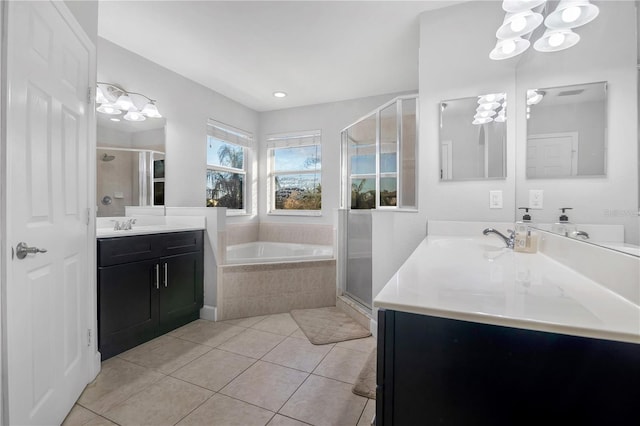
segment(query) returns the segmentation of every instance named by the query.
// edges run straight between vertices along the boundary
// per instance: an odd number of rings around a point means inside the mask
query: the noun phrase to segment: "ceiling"
[[[266,111],[418,89],[419,14],[423,12],[455,4],[462,1],[190,1],[133,1],[99,0],[99,36],[224,95],[256,111]],[[284,91],[289,95],[282,99],[273,97],[274,91]]]

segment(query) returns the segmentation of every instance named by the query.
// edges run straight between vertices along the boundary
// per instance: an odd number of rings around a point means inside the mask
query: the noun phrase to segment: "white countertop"
[[[640,307],[617,294],[543,254],[520,253],[503,247],[503,242],[494,236],[478,237],[430,237],[425,238],[373,301],[375,307],[461,320],[535,330],[629,342],[640,343]]]
[[[191,217],[187,216],[156,216],[132,216],[128,217],[99,218],[96,222],[96,238],[103,238],[120,237],[140,235],[175,232],[198,230],[205,230],[205,221],[204,217],[195,216]],[[114,230],[114,220],[121,222],[131,218],[135,218],[136,222],[130,230]]]

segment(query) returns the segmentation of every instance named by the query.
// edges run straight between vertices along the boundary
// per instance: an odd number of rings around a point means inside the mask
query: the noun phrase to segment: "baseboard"
[[[216,321],[217,319],[217,308],[214,306],[204,305],[202,309],[201,307],[200,314],[200,319],[203,319],[211,321]]]
[[[369,321],[371,319],[369,315],[365,310],[349,299],[344,296],[338,296],[336,300],[336,307],[348,315],[366,329],[370,327]]]
[[[95,379],[100,372],[101,370],[101,353],[98,351],[96,351],[91,362],[92,363],[89,383]]]

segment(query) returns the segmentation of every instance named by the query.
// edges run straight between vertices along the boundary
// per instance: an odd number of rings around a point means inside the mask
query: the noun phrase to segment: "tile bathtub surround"
[[[333,245],[334,239],[334,230],[332,225],[312,224],[276,223],[261,222],[259,228],[259,241],[265,241],[306,244]]]
[[[259,222],[251,222],[247,223],[227,224],[225,231],[227,236],[226,241],[226,245],[234,245],[257,241],[259,240],[259,229],[260,225]]]
[[[335,260],[281,263],[252,265],[231,265],[222,267],[221,278],[218,283],[218,315],[220,319],[230,319],[279,313],[287,313],[293,309],[315,308],[320,307],[335,306],[336,296],[336,264]]]
[[[313,345],[293,326],[294,322],[288,313],[217,322],[197,321],[131,350],[135,357],[127,356],[134,361],[122,359],[121,354],[103,363],[101,372],[95,381],[89,385],[65,421],[65,426],[86,425],[161,425],[165,424],[192,425],[208,424],[293,426],[306,424],[355,426],[369,424],[376,402],[353,394],[349,378],[358,374],[363,365],[353,361],[373,348],[375,340],[371,338],[320,346]],[[243,330],[223,342],[209,338],[220,330]],[[185,363],[185,354],[193,355],[194,345],[203,354]],[[166,365],[181,365],[167,376]],[[187,345],[176,344],[175,340],[183,340]],[[198,345],[194,340],[208,343]]]

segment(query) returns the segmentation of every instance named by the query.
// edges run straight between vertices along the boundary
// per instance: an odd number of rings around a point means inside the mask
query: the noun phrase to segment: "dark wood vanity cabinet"
[[[98,339],[99,349],[104,360],[199,318],[199,311],[203,304],[203,231],[181,232],[98,239]]]
[[[376,426],[453,425],[493,426],[570,424],[575,425],[623,425],[638,424],[638,388],[640,384],[640,344],[628,343],[507,327],[380,309],[378,319]]]

